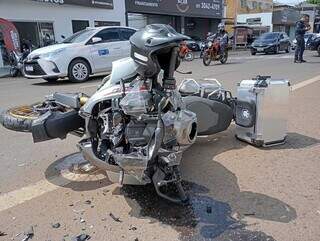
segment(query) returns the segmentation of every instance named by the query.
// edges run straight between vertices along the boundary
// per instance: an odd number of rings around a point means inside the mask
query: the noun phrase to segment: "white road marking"
[[[50,181],[46,180],[42,180],[36,183],[29,186],[23,187],[23,188],[6,193],[0,196],[0,212],[16,206],[25,202],[31,200],[44,194],[55,190],[62,186],[65,186],[72,182],[66,178],[65,178],[60,177],[60,176],[58,177],[53,177]],[[64,175],[64,177],[67,177],[69,174],[74,180],[74,175],[73,173],[69,173]]]
[[[59,188],[67,185],[74,181],[78,178],[80,179],[82,175],[78,175],[75,177],[74,173],[69,172],[64,174],[63,176],[56,176],[49,180],[42,180],[36,183],[1,195],[0,198],[0,212],[24,203],[24,202],[29,201],[42,195],[55,190]],[[305,81],[299,83],[292,86],[292,91],[295,91],[301,88],[305,87],[318,81],[320,81],[320,75]],[[82,86],[87,88],[89,86]]]
[[[320,76],[316,76],[316,77],[303,81],[292,86],[291,89],[293,91],[295,91],[301,88],[305,87],[318,81],[320,81]]]
[[[78,87],[81,89],[92,88],[95,87],[96,88],[100,85],[98,84],[94,84],[90,85],[87,85]]]

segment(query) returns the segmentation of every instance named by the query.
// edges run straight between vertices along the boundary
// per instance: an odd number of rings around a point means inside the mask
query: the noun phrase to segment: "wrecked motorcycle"
[[[156,191],[160,196],[172,202],[181,203],[187,202],[188,198],[181,184],[181,174],[179,168],[183,152],[195,142],[198,135],[210,135],[226,130],[229,126],[233,118],[233,99],[229,92],[224,90],[219,82],[215,80],[196,81],[192,79],[185,79],[177,89],[174,73],[179,66],[179,43],[187,37],[179,34],[172,28],[166,25],[155,24],[148,26],[131,37],[130,41],[132,46],[131,58],[122,59],[114,62],[111,74],[104,79],[95,94],[90,97],[82,93],[55,93],[40,103],[12,108],[1,114],[0,121],[4,127],[16,131],[31,132],[35,143],[57,138],[64,139],[69,133],[82,137],[78,145],[83,157],[93,165],[106,171],[109,181],[132,185],[145,185],[153,182]]]

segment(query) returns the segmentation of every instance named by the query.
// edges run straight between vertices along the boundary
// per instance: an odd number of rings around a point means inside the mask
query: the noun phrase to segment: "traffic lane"
[[[104,76],[98,76],[90,78],[88,82],[82,83],[72,83],[65,80],[61,80],[56,83],[49,83],[42,79],[37,79],[15,78],[10,78],[0,79],[0,108],[7,108],[13,106],[29,103],[33,103],[37,101],[42,101],[44,97],[51,94],[55,92],[82,92],[89,95],[92,95],[101,82]]]
[[[236,93],[237,83],[244,79],[250,79],[258,75],[264,75],[271,76],[274,78],[288,79],[292,84],[296,84],[300,82],[311,78],[320,75],[320,68],[318,68],[320,62],[320,58],[314,56],[314,52],[306,52],[305,59],[309,62],[304,64],[293,64],[293,54],[264,55],[249,56],[245,53],[242,55],[231,57],[226,64],[215,63],[209,66],[204,66],[201,59],[197,59],[191,62],[183,62],[179,70],[184,71],[188,71],[192,70],[192,75],[186,75],[176,74],[179,81],[188,78],[200,79],[207,78],[214,78],[221,82],[225,89],[231,90],[234,95]]]
[[[295,84],[318,75],[320,75],[320,69],[316,67],[320,64],[320,58],[316,57],[313,52],[306,52],[306,59],[309,62],[305,64],[293,64],[293,54],[265,55],[261,55],[251,56],[247,51],[237,52],[231,56],[227,64],[223,65],[219,63],[208,66],[204,66],[201,59],[197,59],[191,62],[182,62],[179,70],[184,71],[188,71],[192,70],[192,75],[175,74],[179,83],[184,79],[189,78],[199,79],[208,78],[215,78],[221,82],[225,88],[230,90],[235,94],[237,83],[244,79],[252,78],[258,75],[271,75],[275,78],[284,78],[288,79]],[[72,92],[83,92],[89,95],[93,94],[97,87],[101,82],[103,76],[99,76],[90,79],[88,82],[78,84],[65,81],[60,81],[56,83],[49,83],[44,80],[40,79],[10,78],[0,79],[0,108],[5,108],[16,105],[35,102],[43,99],[43,97],[57,91]]]
[[[84,178],[82,182],[75,181],[63,187],[2,212],[1,227],[11,237],[29,228],[30,225],[35,225],[35,240],[60,240],[65,235],[74,236],[81,233],[86,233],[92,236],[92,240],[135,240],[197,240],[217,240],[255,240],[264,241],[279,240],[316,241],[320,234],[317,226],[319,193],[319,154],[320,133],[312,131],[317,128],[320,111],[317,107],[320,97],[316,94],[320,88],[320,82],[311,85],[293,92],[292,101],[295,108],[290,109],[288,141],[286,145],[264,149],[259,149],[238,141],[234,137],[234,125],[228,131],[206,138],[199,138],[183,157],[182,171],[191,200],[191,205],[186,207],[173,205],[158,197],[152,188],[140,187],[120,187],[116,184],[112,184],[98,173],[89,178]],[[59,222],[62,228],[54,229],[50,225]],[[305,126],[302,116],[308,118],[308,126]],[[109,216],[110,212],[121,221],[116,221]],[[305,96],[309,96],[306,102],[302,101]],[[298,110],[301,119],[296,118]]]

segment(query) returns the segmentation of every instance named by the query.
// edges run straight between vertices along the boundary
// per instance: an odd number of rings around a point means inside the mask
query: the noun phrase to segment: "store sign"
[[[255,13],[272,12],[273,8],[273,0],[239,0],[238,3],[239,4],[238,9],[238,13],[243,14]]]
[[[77,5],[91,7],[104,8],[109,9],[113,9],[114,7],[114,5],[113,0],[31,0],[33,1],[46,3],[50,3],[63,5],[64,4]]]
[[[223,0],[126,0],[126,8],[127,12],[139,13],[143,13],[173,15],[193,17],[200,17],[219,18],[223,17]]]

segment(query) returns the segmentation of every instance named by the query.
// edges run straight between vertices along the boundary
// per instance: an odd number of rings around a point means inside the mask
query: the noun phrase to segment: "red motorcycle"
[[[205,66],[209,66],[212,61],[219,61],[223,64],[225,64],[227,62],[228,58],[228,52],[227,47],[222,53],[221,49],[221,46],[219,38],[213,41],[214,42],[210,41],[208,43],[207,48],[204,53],[203,56],[203,62]]]
[[[193,50],[190,50],[188,46],[186,41],[184,41],[180,43],[179,56],[182,60],[190,61],[194,60],[194,55],[192,51]]]

